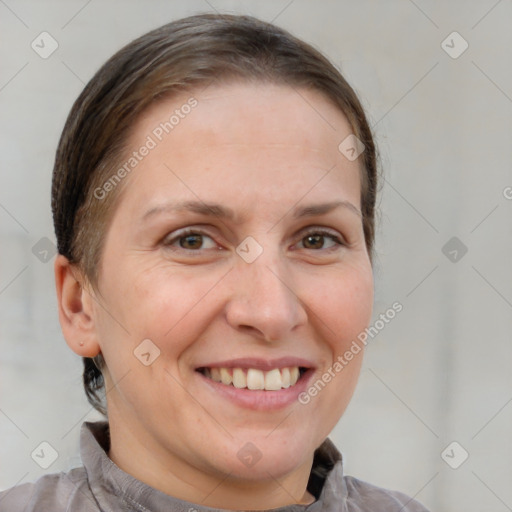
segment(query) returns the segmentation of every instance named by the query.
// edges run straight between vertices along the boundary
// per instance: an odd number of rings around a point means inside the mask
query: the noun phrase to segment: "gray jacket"
[[[213,509],[174,498],[150,487],[121,470],[108,458],[109,440],[108,422],[86,423],[82,425],[80,445],[83,467],[73,469],[67,473],[46,475],[34,483],[25,483],[0,493],[0,512],[164,512],[219,512],[219,509]],[[401,493],[380,488],[343,474],[341,455],[328,438],[316,451],[313,466],[307,489],[318,499],[311,505],[294,505],[273,509],[273,512],[428,512],[421,504]]]

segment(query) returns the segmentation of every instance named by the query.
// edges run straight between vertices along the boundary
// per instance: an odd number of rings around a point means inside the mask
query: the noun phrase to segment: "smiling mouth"
[[[267,371],[263,371],[259,369],[251,368],[201,367],[196,370],[204,376],[218,383],[228,386],[240,389],[276,391],[293,387],[309,368],[295,366],[294,367],[276,368]]]

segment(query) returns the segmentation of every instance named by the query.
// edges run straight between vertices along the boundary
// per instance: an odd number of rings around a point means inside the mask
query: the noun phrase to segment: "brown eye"
[[[176,250],[182,249],[186,251],[198,251],[209,249],[214,249],[218,247],[214,240],[209,236],[201,232],[189,230],[176,233],[173,237],[169,237],[164,241],[164,245],[169,248]]]
[[[318,249],[323,247],[324,241],[324,236],[320,234],[316,234],[318,235],[309,235],[303,238],[303,244],[305,248],[310,249]]]
[[[197,234],[190,234],[179,238],[179,244],[181,248],[188,249],[200,249],[203,242],[203,235]]]
[[[329,233],[317,232],[313,232],[303,237],[301,241],[303,248],[312,250],[327,249],[333,248],[337,245],[343,245],[341,241],[333,234]]]

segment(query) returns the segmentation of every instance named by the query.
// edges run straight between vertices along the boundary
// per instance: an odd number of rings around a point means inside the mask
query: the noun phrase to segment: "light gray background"
[[[50,211],[50,182],[54,151],[68,111],[86,82],[108,57],[133,38],[165,22],[193,13],[214,11],[248,13],[279,24],[322,50],[337,64],[362,98],[380,146],[385,179],[379,202],[381,214],[377,244],[375,316],[399,300],[405,309],[369,343],[365,364],[353,402],[331,436],[344,453],[346,472],[375,484],[404,491],[436,511],[512,511],[512,346],[509,339],[512,319],[511,255],[512,251],[512,199],[511,145],[512,112],[512,1],[498,1],[290,1],[43,1],[0,0],[0,103],[1,113],[0,162],[0,334],[1,340],[0,489],[78,464],[78,438],[81,421],[95,418],[81,390],[81,361],[65,345],[57,319],[52,262],[42,263],[31,250],[42,237],[54,239]],[[58,460],[45,472],[31,459],[31,452],[44,440],[58,451]],[[48,59],[42,59],[30,46],[41,31],[48,31],[60,46]],[[470,454],[458,469],[451,469],[440,454],[454,440]],[[455,30],[470,44],[467,50],[455,60],[446,53],[441,43]],[[441,249],[454,236],[469,249],[464,256],[453,263]],[[460,460],[461,447],[449,452],[451,464]],[[461,43],[452,37],[445,43],[459,51]]]

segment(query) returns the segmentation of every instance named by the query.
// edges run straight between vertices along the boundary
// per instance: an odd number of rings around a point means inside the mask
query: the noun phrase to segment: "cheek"
[[[196,334],[200,333],[211,321],[215,313],[215,304],[211,299],[216,293],[209,293],[214,290],[219,280],[219,275],[213,272],[207,273],[197,267],[189,272],[176,272],[172,268],[152,269],[140,274],[125,291],[134,299],[129,301],[133,306],[131,310],[131,322],[133,331],[137,332],[139,336],[154,337],[154,341],[160,345],[162,350],[169,352],[179,353],[186,347]]]
[[[315,314],[310,314],[310,321],[323,342],[324,352],[322,364],[307,390],[299,398],[299,402],[309,416],[320,418],[322,428],[322,435],[327,436],[343,414],[351,399],[358,380],[364,352],[364,346],[357,342],[357,337],[367,327],[371,320],[373,301],[373,280],[371,268],[354,267],[340,270],[322,281],[317,278],[311,279],[318,285],[322,284],[323,291],[318,293],[309,293],[309,306]]]
[[[361,332],[367,327],[371,320],[373,303],[373,280],[371,268],[365,266],[361,268],[357,267],[346,268],[331,272],[320,279],[316,277],[309,278],[311,292],[307,294],[305,301],[314,314],[309,320],[313,323],[323,324],[322,328],[330,342],[331,347],[338,353],[345,350],[346,345],[351,343],[357,336]]]

